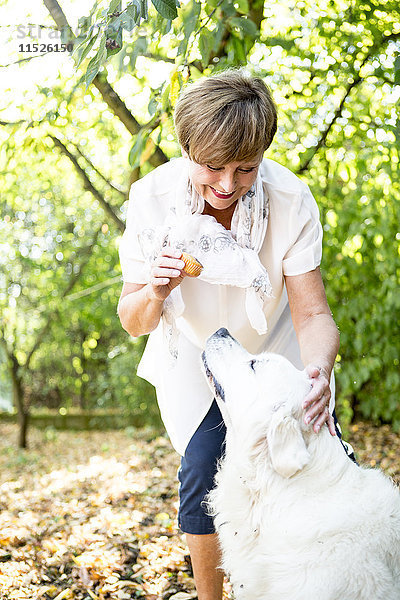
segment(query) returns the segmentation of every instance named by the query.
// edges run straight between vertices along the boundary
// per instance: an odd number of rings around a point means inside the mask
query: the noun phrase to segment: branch
[[[260,30],[261,23],[263,19],[264,11],[264,0],[251,0],[249,3],[249,16],[252,21],[256,24],[259,30]]]
[[[249,5],[249,10],[248,15],[260,31],[261,23],[263,19],[264,7],[264,0],[250,0]],[[219,47],[215,52],[211,52],[209,57],[208,64],[209,66],[215,59],[219,59],[226,55],[226,45],[231,35],[231,34],[226,26],[222,36]],[[212,11],[205,17],[204,21],[197,30],[193,34],[192,44],[201,31],[208,23],[217,10],[222,4],[224,0],[220,0]],[[188,61],[188,57],[190,49],[188,46],[184,63],[185,66],[189,68],[189,73],[191,65],[203,73],[205,68],[200,60],[195,60],[189,63]],[[222,7],[221,12],[220,20],[225,21],[225,16]]]
[[[264,7],[264,0],[249,0],[249,11],[248,15],[253,22],[257,27],[260,32],[261,23],[263,19]],[[226,54],[226,45],[228,40],[231,35],[227,28],[221,40],[220,46],[218,50],[215,54],[210,54],[210,63],[215,58],[220,58]],[[224,16],[223,13],[222,11],[222,16]]]
[[[13,351],[8,346],[5,337],[5,332],[0,328],[0,345],[3,346],[5,352],[8,359],[13,362],[15,368],[22,366],[27,370],[29,370],[29,366],[33,356],[40,346],[52,323],[54,322],[55,316],[59,314],[58,308],[49,314],[46,322],[42,328],[38,333],[35,341],[28,355],[24,365],[20,365]],[[62,294],[60,295],[60,299],[65,299],[79,280],[85,267],[90,259],[94,245],[96,244],[98,236],[101,233],[102,225],[95,233],[90,243],[78,252],[76,256],[83,256],[83,261],[79,264],[78,269],[72,269],[71,275],[68,283]]]
[[[41,57],[46,55],[48,52],[41,54],[34,54],[28,57],[22,58],[14,62],[10,63],[6,65],[0,65],[0,68],[6,68],[23,62],[32,60],[32,59]],[[29,35],[31,32],[30,28],[51,29],[51,30],[55,29],[51,26],[47,25],[35,24],[31,23],[27,23],[23,25],[29,28]],[[7,24],[5,25],[1,25],[2,28],[13,27],[14,29],[15,25],[13,24]]]
[[[89,261],[92,255],[93,248],[97,242],[97,238],[102,230],[102,224],[95,233],[91,241],[88,245],[80,250],[77,255],[83,257],[83,260],[74,274],[74,269],[72,269],[70,280],[67,286],[63,292],[60,298],[64,298],[68,295],[79,280],[85,267]]]
[[[34,344],[31,350],[28,355],[25,364],[22,366],[29,371],[29,366],[33,355],[39,347],[44,337],[49,329],[55,318],[55,313],[50,314],[46,323],[39,332],[37,336]],[[58,312],[56,308],[56,313]]]
[[[28,121],[23,119],[15,122],[12,122],[0,121],[0,125],[3,126],[11,126],[18,125],[22,123],[27,123]]]
[[[0,327],[0,346],[4,347],[3,348],[7,359],[11,359],[12,354],[12,350],[10,350],[6,341],[5,335],[5,331],[4,329]]]
[[[123,101],[114,90],[108,82],[105,75],[98,73],[92,82],[99,91],[104,100],[111,110],[121,121],[132,135],[137,135],[142,127],[136,120]],[[67,30],[69,38],[73,43],[76,39],[69,25],[65,15],[60,6],[57,0],[43,0],[44,3],[59,30]],[[155,152],[149,159],[149,162],[154,168],[168,161],[168,159],[158,146]]]
[[[132,135],[137,135],[142,128],[142,126],[136,120],[125,104],[108,82],[106,76],[101,73],[94,78],[93,83],[100,93],[111,110],[121,121]],[[168,161],[168,159],[159,147],[157,147],[155,152],[149,159],[150,164],[154,167],[156,167]]]
[[[92,254],[92,250],[97,241],[98,236],[101,231],[102,225],[95,233],[90,243],[79,251],[78,255],[84,258],[76,271],[73,269],[68,283],[60,297],[60,299],[64,299],[70,292],[79,280],[82,274],[84,268],[90,259]],[[46,322],[37,336],[34,344],[28,355],[24,368],[29,369],[29,365],[32,357],[39,347],[42,341],[54,320],[55,316],[59,314],[58,308],[56,308],[54,312],[50,313]]]
[[[91,192],[93,196],[97,199],[105,211],[111,218],[117,226],[120,231],[123,232],[125,228],[123,221],[116,214],[113,207],[107,202],[99,191],[94,186],[91,182],[86,173],[79,164],[77,159],[66,147],[61,141],[60,139],[52,135],[48,135],[65,156],[66,155],[73,164],[78,174],[83,181],[83,188]]]
[[[319,139],[317,144],[314,148],[312,153],[305,161],[300,167],[297,172],[302,173],[307,169],[310,163],[320,148],[325,145],[326,139],[332,127],[336,121],[340,116],[342,112],[344,104],[352,89],[362,81],[362,79],[358,74],[354,79],[352,83],[349,84],[342,99],[331,120],[327,125],[320,138]],[[366,60],[366,58],[363,62],[363,65]]]
[[[145,52],[142,56],[156,61],[160,61],[167,62],[175,64],[175,59],[160,55],[149,52]]]
[[[257,27],[259,31],[263,19],[264,7],[264,0],[249,0],[249,11],[248,16]],[[224,57],[226,44],[231,34],[226,28],[221,40],[220,45],[216,52],[211,52],[209,60],[209,64],[216,58]],[[220,0],[210,14],[208,14],[204,21],[194,34],[194,39],[208,23],[217,10],[224,1]],[[194,61],[189,64],[185,60],[185,64],[190,67],[191,64],[202,72],[204,71],[201,61]],[[223,9],[221,9],[221,16],[224,17]]]
[[[34,54],[31,56],[20,59],[14,62],[10,63],[6,65],[0,65],[0,68],[5,68],[24,62],[29,61],[35,58],[39,58],[49,54],[47,51],[46,53],[38,54]]]
[[[116,185],[111,182],[97,169],[86,155],[80,150],[79,146],[70,140],[67,141],[73,145],[78,153],[90,166],[106,184],[121,195],[126,199],[129,191],[125,191]],[[24,123],[28,123],[28,128],[34,123],[23,119],[15,122],[10,122],[0,121],[0,126],[11,126],[18,125]],[[46,114],[46,117],[42,120],[47,122],[48,119]],[[68,156],[70,159],[72,155],[68,154]],[[63,152],[65,147],[63,146]]]
[[[70,42],[74,42],[76,38],[72,30],[62,9],[59,4],[56,0],[43,0],[44,5],[45,5],[56,24],[58,30],[63,31],[67,33],[66,37],[68,41],[66,43]]]
[[[115,284],[116,283],[121,284],[121,276],[119,275],[108,280],[101,282],[90,287],[68,295],[63,297],[69,301],[74,301],[81,298],[95,293],[100,290]]]
[[[352,89],[365,79],[360,76],[360,72],[365,63],[373,57],[379,49],[381,49],[386,43],[400,39],[400,33],[393,33],[387,36],[384,35],[372,45],[369,53],[364,58],[356,74],[353,74],[354,79],[347,87],[340,103],[331,120],[327,125],[313,151],[299,168],[296,172],[300,174],[307,170],[309,165],[314,157],[321,147],[325,145],[326,139],[333,125],[341,115],[345,103]]]
[[[200,26],[194,33],[194,38],[199,34],[201,30],[205,28],[205,27],[210,21],[212,17],[215,13],[224,0],[219,0],[219,1],[214,9],[205,17],[204,21]]]
[[[126,199],[128,192],[121,189],[111,182],[97,169],[86,155],[80,150],[79,146],[70,140],[68,140],[70,144],[72,144],[75,148],[78,153],[90,166],[105,183],[121,195]]]

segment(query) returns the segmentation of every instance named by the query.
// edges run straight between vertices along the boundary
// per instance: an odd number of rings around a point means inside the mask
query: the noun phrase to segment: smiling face
[[[197,192],[204,198],[209,205],[218,210],[226,210],[231,206],[241,197],[248,192],[251,187],[256,180],[261,157],[255,157],[255,159],[228,163],[222,166],[213,164],[198,164],[193,161],[190,161],[189,175],[192,183]]]

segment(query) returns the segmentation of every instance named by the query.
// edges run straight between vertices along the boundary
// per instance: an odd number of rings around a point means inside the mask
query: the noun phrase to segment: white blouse
[[[162,419],[174,447],[182,456],[190,439],[207,413],[213,401],[213,395],[201,367],[201,355],[206,339],[221,327],[225,327],[251,353],[269,351],[285,355],[297,368],[304,369],[290,313],[283,275],[299,275],[313,270],[320,264],[322,252],[322,229],[317,205],[307,185],[286,168],[269,159],[263,159],[259,172],[268,189],[270,210],[266,236],[258,256],[269,274],[274,297],[265,301],[263,309],[268,323],[268,332],[263,336],[251,327],[245,308],[245,289],[226,285],[217,285],[187,277],[180,283],[185,309],[175,322],[179,331],[178,346],[178,357],[173,365],[167,360],[161,323],[151,334],[138,369],[138,375],[155,385]],[[119,251],[124,282],[143,284],[148,283],[148,273],[138,237],[151,207],[155,227],[164,223],[175,199],[175,184],[187,160],[179,157],[159,167],[132,185],[128,208],[126,229],[121,240]],[[331,387],[334,398],[334,382],[332,378]]]

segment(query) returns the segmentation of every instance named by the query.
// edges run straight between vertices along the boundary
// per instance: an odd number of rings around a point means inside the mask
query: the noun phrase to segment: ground
[[[172,449],[166,436],[155,436],[151,430],[132,430],[105,432],[63,432],[31,430],[29,434],[30,449],[26,451],[16,450],[17,426],[1,426],[0,453],[0,600],[28,599],[127,600],[135,598],[183,600],[196,597],[185,538],[177,528],[177,472],[179,457]],[[400,483],[400,438],[387,426],[377,427],[361,422],[350,427],[348,439],[354,447],[360,462],[380,467]],[[224,598],[230,598],[229,584],[225,581]]]

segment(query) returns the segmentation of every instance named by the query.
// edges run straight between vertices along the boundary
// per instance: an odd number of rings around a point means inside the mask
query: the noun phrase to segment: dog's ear
[[[292,476],[308,464],[310,457],[298,421],[290,415],[282,415],[281,411],[277,411],[272,418],[268,429],[267,438],[272,465],[275,471],[283,477],[288,478]]]

